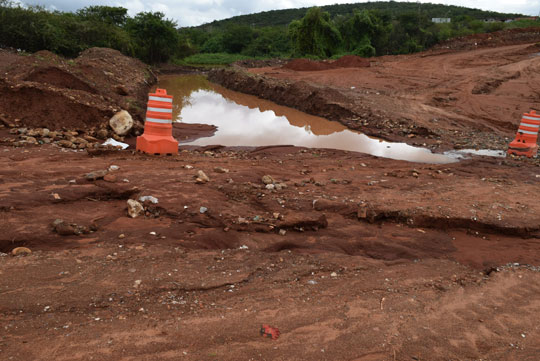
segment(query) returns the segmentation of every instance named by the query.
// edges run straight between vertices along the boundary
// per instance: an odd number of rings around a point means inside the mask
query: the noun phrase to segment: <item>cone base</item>
[[[171,136],[167,137],[154,135],[143,134],[137,138],[136,146],[136,150],[142,152],[150,154],[160,155],[165,154],[178,154],[178,142]]]
[[[539,146],[535,144],[530,146],[525,146],[527,145],[523,144],[522,143],[520,147],[511,146],[513,145],[511,143],[507,152],[509,154],[520,156],[525,156],[529,158],[535,157],[537,155]]]

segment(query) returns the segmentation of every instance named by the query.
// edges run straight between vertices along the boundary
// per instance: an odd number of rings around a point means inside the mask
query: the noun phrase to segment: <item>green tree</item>
[[[222,41],[224,50],[228,53],[234,54],[237,53],[241,53],[243,49],[249,45],[253,39],[253,31],[251,27],[244,25],[232,24],[227,26],[223,35]]]
[[[341,35],[331,20],[329,13],[321,11],[319,7],[313,7],[307,11],[306,15],[300,20],[292,21],[289,26],[289,33],[292,43],[294,55],[302,56],[309,55],[320,57],[329,57],[337,52],[341,45]]]
[[[126,22],[126,29],[133,39],[135,47],[135,54],[141,59],[148,63],[156,63],[165,62],[172,57],[178,54],[178,50],[181,45],[181,38],[176,29],[176,23],[171,20],[164,18],[164,14],[160,12],[141,12]]]

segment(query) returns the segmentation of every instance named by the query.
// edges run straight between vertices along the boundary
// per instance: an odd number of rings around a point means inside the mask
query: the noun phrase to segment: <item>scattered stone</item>
[[[273,190],[275,189],[275,185],[273,184],[266,184],[265,188],[268,190]]]
[[[280,213],[276,212],[274,212],[273,215],[274,219],[279,219],[280,217]]]
[[[336,272],[332,272],[330,276],[334,278],[338,276]]]
[[[77,235],[84,233],[88,233],[89,230],[85,227],[79,226],[76,224],[70,224],[61,219],[57,219],[53,222],[52,227],[53,225],[53,230],[58,234],[62,236]]]
[[[115,171],[120,169],[120,167],[116,165],[112,165],[109,167],[109,171]]]
[[[261,180],[262,180],[263,183],[267,185],[269,184],[273,184],[274,183],[274,179],[269,175],[264,175]]]
[[[108,171],[106,170],[97,170],[99,171],[94,171],[89,173],[85,176],[87,180],[92,181],[98,180],[99,179],[103,179],[108,173]]]
[[[157,233],[153,231],[148,233],[151,235],[156,236],[157,236]]]
[[[139,201],[145,203],[143,202],[149,201],[154,204],[158,204],[158,199],[156,197],[150,196],[141,196],[140,198],[139,196]]]
[[[143,206],[138,201],[131,199],[127,200],[128,214],[131,218],[135,218],[143,214],[144,210]]]
[[[109,132],[105,129],[101,129],[97,131],[96,136],[99,139],[104,140],[108,138],[109,134]]]
[[[117,237],[120,239],[124,239],[125,238],[125,234],[121,233],[123,234],[121,234]]]
[[[286,235],[287,231],[284,229],[280,229],[279,231],[279,235],[284,236]]]
[[[71,141],[65,140],[61,140],[57,142],[58,145],[64,148],[72,148],[76,147]]]
[[[114,115],[109,121],[110,126],[117,135],[122,136],[126,135],[132,128],[134,123],[132,117],[127,111],[123,110]]]
[[[200,212],[201,214],[205,214],[208,210],[208,208],[206,207],[200,207]]]
[[[30,249],[26,247],[18,247],[12,250],[12,254],[13,256],[24,255],[30,254],[32,253]]]
[[[317,281],[313,280],[309,280],[307,283],[311,285],[316,285],[317,283]]]
[[[57,193],[53,193],[52,195],[55,200],[61,200],[61,198],[59,194]]]
[[[185,165],[184,168],[190,170],[188,169],[193,169],[194,167],[190,165]]]
[[[33,144],[38,144],[38,142],[36,138],[31,136],[27,136],[29,137],[26,137],[25,141],[28,143]]]
[[[199,170],[196,177],[196,183],[199,184],[206,183],[210,181],[210,178],[201,170]]]
[[[229,169],[224,168],[220,167],[215,167],[214,170],[214,172],[219,173],[229,173]]]

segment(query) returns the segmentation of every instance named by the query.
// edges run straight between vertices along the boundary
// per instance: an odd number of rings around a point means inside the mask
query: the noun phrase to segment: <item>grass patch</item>
[[[540,20],[524,19],[520,20],[519,20],[508,23],[505,24],[505,28],[508,29],[519,28],[536,27],[540,27]]]
[[[180,65],[228,65],[236,61],[250,59],[256,59],[252,57],[239,54],[217,53],[198,53],[200,54],[195,54],[180,60],[180,59],[173,60],[173,63]]]

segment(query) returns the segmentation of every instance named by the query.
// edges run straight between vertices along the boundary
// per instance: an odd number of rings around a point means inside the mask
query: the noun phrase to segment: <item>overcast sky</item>
[[[142,11],[159,11],[164,12],[167,18],[176,20],[179,26],[194,26],[209,22],[234,16],[270,10],[303,7],[319,6],[340,3],[353,3],[366,1],[342,0],[194,0],[190,1],[160,0],[151,1],[147,0],[21,0],[27,4],[35,4],[42,5],[48,8],[65,11],[73,11],[88,6],[97,5],[121,6],[128,9],[130,16]],[[422,3],[428,2],[462,6],[509,13],[520,13],[530,15],[538,15],[540,11],[540,0],[430,0],[421,0]]]

